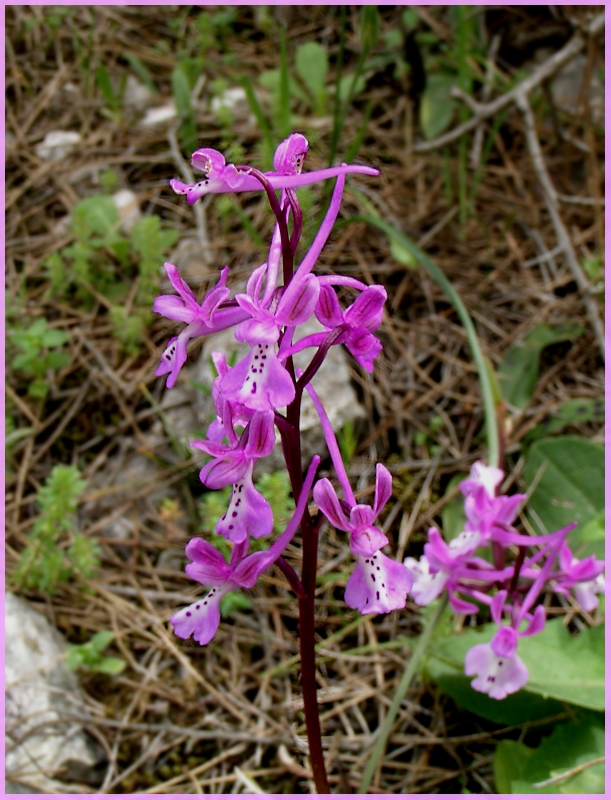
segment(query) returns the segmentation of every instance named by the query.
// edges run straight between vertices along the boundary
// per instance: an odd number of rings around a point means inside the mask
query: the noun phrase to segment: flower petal
[[[331,483],[327,478],[323,478],[316,483],[313,492],[314,501],[318,506],[320,510],[331,523],[334,527],[344,531],[350,531],[351,527],[342,509],[335,491]]]
[[[230,540],[237,543],[242,542],[247,539],[249,535],[258,538],[269,535],[273,528],[273,513],[268,502],[255,488],[252,481],[252,471],[253,467],[252,462],[241,479],[234,483],[227,513],[217,522],[216,531]]]
[[[392,496],[392,476],[388,469],[381,463],[377,463],[376,468],[375,500],[373,510],[375,519]]]
[[[186,556],[193,562],[186,565],[185,570],[190,578],[210,587],[219,586],[227,580],[230,574],[230,568],[222,554],[208,542],[198,537],[190,540],[185,549]]]

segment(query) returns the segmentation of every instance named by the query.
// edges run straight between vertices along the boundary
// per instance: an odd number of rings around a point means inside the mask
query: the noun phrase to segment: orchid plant
[[[265,191],[276,221],[265,262],[253,269],[245,290],[232,297],[228,282],[229,266],[222,267],[216,284],[200,303],[172,263],[164,265],[175,294],[157,297],[153,310],[186,326],[167,344],[156,372],[172,389],[186,360],[188,341],[232,327],[236,340],[251,349],[236,366],[229,366],[225,353],[212,353],[217,374],[212,391],[216,416],[204,438],[191,444],[212,458],[201,468],[200,481],[211,490],[232,486],[228,508],[215,529],[233,545],[229,561],[211,544],[198,537],[187,543],[187,575],[209,589],[208,594],[170,617],[175,635],[206,645],[219,629],[221,597],[235,588],[250,588],[274,563],[283,573],[299,600],[301,677],[312,770],[318,793],[329,793],[322,748],[316,696],[314,601],[319,533],[324,520],[345,534],[355,564],[345,590],[345,604],[363,614],[381,614],[405,608],[409,592],[418,605],[428,605],[445,591],[456,614],[478,614],[487,607],[499,630],[490,643],[471,648],[464,665],[475,689],[498,699],[525,686],[529,673],[517,653],[520,638],[536,635],[545,625],[546,612],[540,598],[545,588],[565,596],[572,591],[585,610],[593,609],[602,586],[603,561],[575,559],[565,541],[570,526],[548,536],[530,537],[512,527],[525,496],[497,494],[504,473],[498,468],[477,462],[461,488],[465,498],[466,529],[447,544],[437,529],[430,529],[422,558],[398,561],[383,552],[390,542],[377,522],[392,493],[392,476],[384,464],[377,463],[373,506],[357,502],[330,421],[312,383],[331,346],[344,345],[360,366],[370,372],[383,346],[375,334],[382,321],[386,292],[381,286],[369,286],[351,277],[313,272],[338,215],[347,175],[377,176],[379,170],[363,165],[345,165],[303,173],[309,142],[296,132],[277,147],[271,173],[226,162],[222,154],[210,148],[198,149],[192,156],[193,167],[204,174],[193,186],[174,179],[169,185],[191,205],[209,193]],[[275,523],[270,505],[253,485],[253,468],[274,448],[276,428],[279,432],[296,508],[284,532],[266,548],[250,552],[250,538],[271,538]],[[304,391],[308,392],[317,411],[342,497],[328,478],[314,479],[321,459],[316,455],[303,475],[299,416]],[[303,220],[296,188],[332,178],[336,179],[328,211],[307,253],[295,264]],[[302,540],[301,575],[282,556],[299,527]],[[306,350],[313,355],[304,371],[294,369],[293,355]],[[351,290],[357,296],[346,309],[342,309],[335,287]],[[299,328],[314,317],[321,331],[300,336]],[[320,512],[313,517],[307,505],[311,494]],[[483,548],[490,549],[490,559],[483,558]]]

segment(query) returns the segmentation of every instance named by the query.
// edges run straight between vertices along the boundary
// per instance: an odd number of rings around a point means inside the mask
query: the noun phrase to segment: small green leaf
[[[119,212],[112,198],[106,195],[92,195],[78,202],[73,210],[71,227],[76,236],[87,237],[94,235],[107,236],[114,227],[118,225],[119,219]]]
[[[577,323],[566,323],[561,325],[552,326],[548,325],[540,325],[533,329],[520,344],[511,348],[506,354],[498,370],[499,381],[503,397],[508,404],[518,409],[525,409],[530,401],[539,377],[539,365],[541,352],[546,347],[552,344],[573,339],[582,334],[584,330],[583,326]]]
[[[64,330],[56,329],[52,329],[45,332],[42,339],[43,346],[51,348],[60,346],[66,343],[69,339],[69,335]]]
[[[562,436],[538,441],[529,448],[523,474],[528,487],[538,480],[527,507],[536,525],[538,519],[549,533],[555,531],[575,521],[579,524],[577,528],[569,532],[567,539],[571,547],[582,542],[583,531],[591,521],[600,519],[604,509],[604,449],[602,445],[576,436]],[[575,553],[581,558],[593,551],[585,543]]]
[[[222,617],[230,616],[234,611],[248,610],[252,610],[252,604],[248,597],[239,590],[228,592],[221,600],[220,609]]]
[[[89,644],[96,651],[100,652],[106,648],[115,638],[115,634],[109,630],[103,630],[96,633],[91,639]]]
[[[319,42],[306,42],[298,47],[295,56],[295,66],[297,73],[311,94],[314,101],[313,110],[321,116],[324,112],[326,97],[326,81],[328,69],[328,57],[326,49]]]
[[[362,6],[361,10],[359,31],[362,50],[367,52],[373,48],[377,43],[379,37],[380,27],[380,18],[377,6]]]
[[[529,747],[520,742],[509,740],[503,740],[498,743],[495,753],[493,765],[495,785],[496,789],[499,794],[508,794],[512,791],[511,786],[512,782],[522,777],[526,760],[535,752],[534,748]]]
[[[96,71],[96,80],[99,88],[109,108],[113,111],[117,111],[119,107],[119,103],[116,95],[108,72],[104,66],[100,65]]]
[[[31,382],[28,387],[28,395],[35,399],[44,399],[47,395],[49,391],[49,384],[45,381],[41,379],[38,379]]]
[[[123,659],[112,657],[105,657],[92,670],[99,673],[114,675],[121,673],[126,668],[126,663]]]
[[[457,81],[455,76],[440,74],[428,75],[426,87],[422,96],[420,106],[420,123],[424,137],[428,140],[433,139],[443,133],[451,124],[456,106],[455,102],[450,96],[450,91]]]

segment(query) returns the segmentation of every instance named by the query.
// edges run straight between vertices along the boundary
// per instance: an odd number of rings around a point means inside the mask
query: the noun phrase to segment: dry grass
[[[142,391],[144,384],[160,402],[165,382],[153,376],[162,346],[175,327],[156,319],[140,352],[126,358],[112,334],[104,296],[87,309],[49,294],[44,260],[70,240],[57,226],[79,199],[99,190],[99,175],[111,166],[137,195],[143,213],[156,213],[184,235],[198,236],[193,210],[169,192],[166,180],[180,173],[166,124],[148,129],[138,124],[138,112],[126,108],[120,121],[107,118],[93,76],[99,63],[117,77],[129,51],[148,66],[159,90],[158,105],[171,97],[170,76],[184,31],[171,29],[162,7],[77,7],[53,34],[47,7],[7,6],[7,299],[31,319],[42,317],[70,334],[71,363],[57,374],[47,401],[32,401],[19,374],[8,373],[8,405],[18,427],[32,426],[34,432],[12,448],[12,472],[7,483],[7,571],[11,574],[35,516],[34,495],[56,463],[78,463],[89,483],[80,520],[83,532],[101,541],[104,568],[88,594],[78,584],[62,588],[54,597],[28,597],[73,642],[87,641],[96,630],[112,629],[117,651],[129,666],[117,679],[83,675],[88,701],[80,714],[108,757],[104,780],[89,791],[119,793],[237,793],[252,790],[244,774],[269,793],[311,792],[297,670],[296,606],[281,574],[273,569],[252,591],[253,612],[234,614],[207,648],[174,639],[167,618],[193,595],[178,558],[160,556],[179,552],[197,527],[195,461],[176,456],[165,437],[150,437],[158,414]],[[497,366],[507,350],[537,324],[578,320],[587,328],[583,337],[546,349],[534,398],[525,413],[506,418],[506,451],[513,468],[510,490],[520,487],[520,444],[526,433],[568,399],[603,395],[603,364],[572,275],[561,255],[552,255],[557,242],[524,141],[521,115],[512,107],[485,166],[471,218],[461,227],[455,189],[449,200],[444,174],[455,180],[458,148],[416,156],[407,147],[419,134],[400,85],[371,80],[363,98],[373,100],[373,115],[359,158],[382,168],[380,181],[355,181],[384,215],[425,248],[452,281],[474,318],[485,355]],[[483,456],[481,396],[464,333],[448,301],[422,271],[402,268],[381,235],[359,223],[337,230],[321,257],[321,267],[385,285],[390,299],[381,334],[386,346],[373,378],[355,370],[354,379],[369,417],[351,470],[359,491],[372,491],[374,459],[385,459],[397,481],[388,533],[402,552],[418,553],[428,526],[438,521],[448,478]],[[344,542],[327,527],[321,540],[320,565],[327,578],[318,593],[319,683],[324,742],[333,791],[355,791],[375,732],[389,705],[419,626],[419,611],[413,604],[384,618],[357,618],[341,601],[350,559]],[[493,792],[492,757],[497,738],[515,734],[457,711],[452,702],[421,681],[408,693],[371,791],[382,793]],[[604,137],[590,124],[587,103],[572,117],[538,116],[538,135],[558,194],[586,199],[587,203],[561,202],[561,214],[579,260],[603,253],[602,161]],[[208,286],[217,266],[228,259],[238,279],[261,257],[245,232],[221,227],[213,202],[204,206],[212,266],[200,254],[185,268],[192,285]],[[290,44],[324,36],[337,49],[331,9],[274,6],[276,16],[289,15]],[[236,60],[249,75],[276,65],[277,49],[265,36],[250,37],[253,10],[238,10],[247,31],[229,44]],[[49,130],[79,130],[83,143],[58,163],[44,162],[33,149]],[[251,153],[261,135],[247,110],[238,112],[230,133]],[[197,110],[200,145],[217,146],[223,134],[213,113]],[[426,19],[441,36],[452,38],[443,7],[426,9]],[[327,120],[312,147],[310,166],[323,164],[330,128]],[[262,202],[239,200],[258,228],[270,224]],[[363,211],[349,191],[341,212],[344,217]],[[129,534],[118,540],[111,532],[118,518],[129,521]],[[587,50],[588,70],[598,69],[600,55],[594,42]],[[207,52],[204,71],[211,80],[219,53]],[[429,433],[434,416],[443,421],[435,436],[414,439],[415,431]],[[572,429],[592,439],[602,435],[593,423]],[[399,10],[387,9],[382,28],[392,28]],[[362,113],[355,107],[347,122],[356,131]],[[570,132],[573,142],[559,139],[557,125]],[[135,456],[148,462],[148,469],[137,473]],[[348,47],[357,51],[358,40],[350,33]],[[298,540],[286,557],[297,558]]]

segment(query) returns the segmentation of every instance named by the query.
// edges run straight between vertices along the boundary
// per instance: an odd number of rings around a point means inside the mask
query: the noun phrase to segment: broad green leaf
[[[551,735],[543,739],[540,745],[525,760],[521,775],[511,781],[511,792],[518,794],[542,793],[549,794],[587,794],[604,793],[604,763],[592,763],[600,760],[605,754],[605,735],[602,721],[592,715],[580,721],[558,724]],[[590,765],[575,774],[571,774],[577,767]],[[550,784],[549,779],[557,779]]]
[[[540,634],[522,639],[519,645],[519,654],[529,670],[528,690],[540,694],[544,697],[550,697],[599,711],[604,709],[604,625],[586,629],[577,636],[571,636],[563,624],[562,619],[556,619],[548,622]]]
[[[485,694],[470,691],[482,698],[475,699],[460,682],[447,680],[454,673],[464,677],[464,661],[467,651],[476,644],[490,642],[497,629],[496,625],[491,623],[478,630],[471,630],[458,634],[448,635],[434,642],[430,648],[431,656],[441,662],[441,666],[435,663],[427,664],[427,671],[458,703],[483,716],[497,720],[486,713],[488,706],[487,700],[500,708],[505,707],[514,713],[513,704],[521,704],[520,694],[526,693],[567,702],[595,710],[602,710],[604,706],[604,626],[585,630],[576,637],[571,636],[563,625],[560,618],[548,622],[543,631],[535,636],[520,638],[518,653],[529,671],[529,680],[524,689],[502,701],[489,700]],[[476,710],[475,704],[479,704],[480,710]]]
[[[428,140],[433,139],[441,134],[448,128],[452,121],[456,105],[455,101],[450,96],[450,91],[457,81],[456,77],[442,74],[428,75],[426,87],[422,96],[420,106],[420,123],[423,135]]]
[[[339,83],[339,92],[340,98],[344,103],[349,98],[354,78],[354,74],[348,74],[341,79]],[[354,97],[364,90],[367,81],[363,75],[359,75],[357,78],[352,95]]]
[[[119,221],[119,212],[112,198],[106,195],[92,195],[82,200],[74,207],[72,217],[72,228],[76,235],[83,238],[93,235],[107,236]]]
[[[599,398],[577,398],[567,401],[558,407],[552,418],[538,425],[525,437],[525,441],[532,441],[564,429],[570,425],[591,422],[604,422],[604,397]]]
[[[326,49],[320,43],[312,41],[304,43],[297,48],[295,59],[295,70],[313,97],[315,105],[314,110],[321,116],[324,112],[326,97],[326,81],[328,69],[328,57]]]
[[[580,324],[570,322],[560,325],[553,326],[547,325],[539,325],[530,332],[521,343],[511,348],[506,354],[498,370],[498,375],[503,397],[508,404],[519,409],[526,408],[534,392],[539,375],[540,356],[543,349],[551,344],[575,338],[583,333],[584,329]]]
[[[529,747],[520,742],[512,740],[503,740],[498,743],[495,753],[493,765],[495,785],[496,789],[499,794],[508,794],[512,791],[511,786],[512,782],[521,778],[525,767],[526,760],[535,752],[534,748]]]
[[[544,698],[527,690],[522,690],[499,701],[473,689],[470,684],[474,677],[465,676],[462,664],[451,667],[445,662],[433,657],[428,657],[425,671],[436,684],[462,708],[478,716],[501,725],[518,725],[552,717],[565,711],[563,705],[558,701]],[[492,631],[487,640],[491,639]]]
[[[524,479],[528,487],[539,479],[529,501],[528,510],[536,523],[538,519],[549,533],[558,530],[574,521],[578,523],[577,527],[569,533],[567,539],[571,547],[581,544],[576,550],[576,555],[581,558],[593,552],[591,543],[592,529],[585,527],[593,520],[600,520],[604,509],[604,449],[602,445],[576,436],[564,436],[539,440],[529,448],[524,469]],[[587,529],[587,543],[581,538]]]

